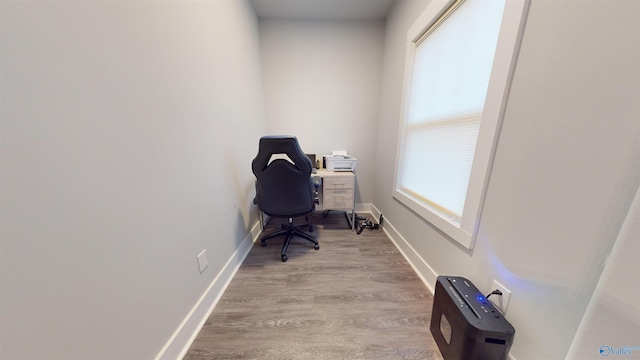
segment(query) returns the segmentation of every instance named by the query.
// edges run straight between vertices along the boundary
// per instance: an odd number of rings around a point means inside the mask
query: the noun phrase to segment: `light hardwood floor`
[[[321,248],[316,251],[307,240],[294,240],[288,250],[288,261],[283,263],[280,258],[282,238],[270,239],[265,248],[257,241],[187,353],[183,360],[233,359],[442,359],[429,330],[432,302],[432,295],[382,230],[364,231],[359,235],[349,229],[344,213],[331,213],[325,218],[320,213],[311,216]],[[279,229],[282,219],[271,219],[264,233]]]

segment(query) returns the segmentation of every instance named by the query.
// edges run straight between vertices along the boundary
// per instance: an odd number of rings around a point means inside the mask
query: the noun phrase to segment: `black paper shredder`
[[[438,276],[436,284],[430,330],[445,360],[502,360],[507,358],[516,330],[470,281],[462,277],[446,276]]]

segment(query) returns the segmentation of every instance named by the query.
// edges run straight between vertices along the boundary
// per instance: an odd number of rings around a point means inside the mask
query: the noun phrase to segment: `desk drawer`
[[[353,195],[353,191],[344,191],[340,192],[333,191],[329,191],[324,193],[323,200],[323,209],[352,209],[354,204],[353,203],[354,199]]]
[[[354,177],[327,177],[323,179],[323,186],[325,191],[337,190],[354,189]]]

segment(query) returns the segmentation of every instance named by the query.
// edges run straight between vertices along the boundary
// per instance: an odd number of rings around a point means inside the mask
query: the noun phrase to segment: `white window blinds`
[[[504,0],[466,0],[454,11],[432,32],[415,44],[414,56],[405,132],[404,154],[398,176],[398,187],[459,224],[462,214],[476,145],[504,7]]]

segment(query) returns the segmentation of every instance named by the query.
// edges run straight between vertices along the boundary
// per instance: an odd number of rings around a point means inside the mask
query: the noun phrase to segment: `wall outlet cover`
[[[511,295],[511,291],[507,289],[504,285],[495,280],[494,280],[492,285],[490,291],[491,292],[497,289],[501,291],[503,295],[492,295],[488,298],[493,304],[497,308],[504,314],[508,311],[507,310]]]
[[[201,273],[207,268],[208,264],[208,260],[206,252],[206,249],[204,249],[197,257],[200,273]]]

